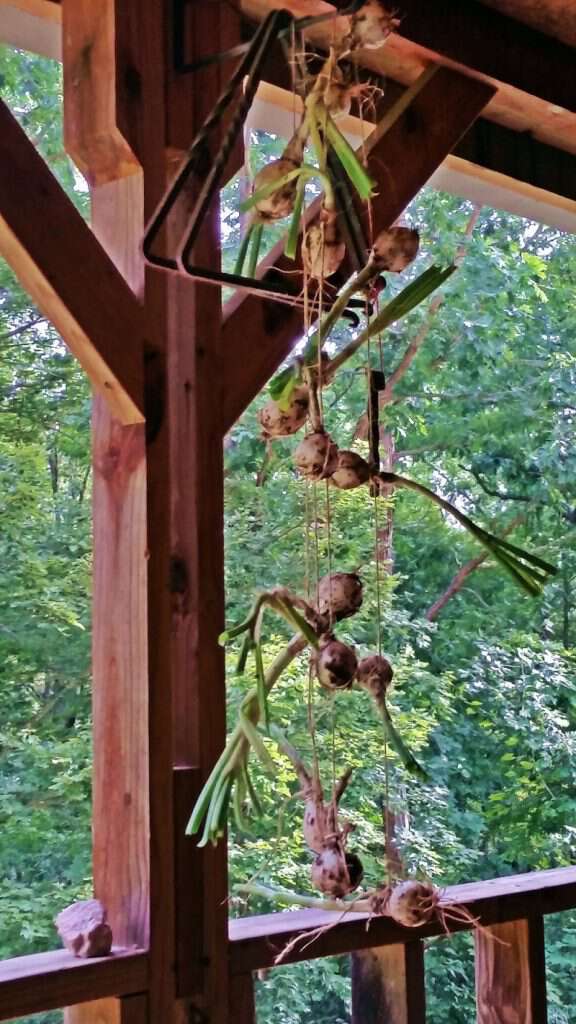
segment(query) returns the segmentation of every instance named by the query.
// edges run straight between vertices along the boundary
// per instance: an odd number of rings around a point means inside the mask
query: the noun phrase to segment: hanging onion
[[[361,48],[368,49],[376,49],[383,45],[388,37],[400,23],[393,12],[389,11],[380,0],[366,0],[359,10],[355,12],[351,19],[350,32],[346,42],[350,50]]]
[[[356,677],[357,683],[374,697],[378,700],[382,699],[391,683],[393,678],[393,669],[387,659],[379,655],[372,655],[364,658],[359,662]]]
[[[339,451],[338,456],[338,463],[336,471],[332,475],[331,480],[336,487],[342,490],[353,489],[368,482],[370,475],[370,468],[367,462],[359,455],[352,451]]]
[[[341,842],[337,837],[328,839],[324,842],[322,850],[316,857],[311,869],[311,879],[315,887],[325,894],[337,898],[341,898],[351,893],[359,884],[363,876],[363,867],[358,857],[352,853],[345,853]]]
[[[317,607],[320,614],[328,616],[332,620],[337,621],[353,615],[362,606],[363,594],[363,586],[360,577],[355,573],[349,573],[335,572],[322,577],[318,584],[317,595]]]
[[[329,635],[321,640],[319,651],[315,657],[316,671],[320,684],[326,688],[332,690],[347,689],[351,687],[357,670],[357,660],[354,650],[333,637]]]
[[[403,226],[395,226],[380,233],[375,240],[372,249],[372,262],[380,270],[398,273],[405,269],[415,258],[419,249],[419,234],[417,230]]]
[[[439,902],[439,891],[434,885],[413,880],[408,880],[396,884],[390,891],[385,912],[398,923],[409,928],[417,927],[428,923],[433,917]]]
[[[287,408],[282,408],[277,401],[270,399],[257,415],[262,428],[262,433],[264,438],[280,437],[292,435],[302,428],[307,418],[309,403],[309,397],[308,388],[303,385],[294,389]]]
[[[313,481],[328,479],[337,468],[338,456],[338,448],[327,433],[318,431],[303,439],[297,447],[294,453],[294,461],[297,469],[304,478]]]

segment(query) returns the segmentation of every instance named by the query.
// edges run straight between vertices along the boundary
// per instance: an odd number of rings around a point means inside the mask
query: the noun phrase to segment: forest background
[[[434,487],[495,533],[512,527],[517,543],[542,552],[560,571],[537,601],[521,594],[491,561],[470,562],[480,553],[466,534],[414,495],[402,495],[376,510],[366,491],[332,494],[328,528],[324,490],[305,516],[303,484],[294,477],[290,440],[277,443],[267,465],[255,415],[263,394],[226,439],[227,583],[229,621],[239,620],[257,590],[280,584],[302,591],[307,531],[320,551],[320,565],[362,572],[367,596],[362,610],[340,633],[365,652],[376,645],[376,545],[380,554],[380,617],[384,650],[396,669],[392,709],[398,727],[430,774],[430,784],[414,781],[384,752],[381,730],[363,693],[315,698],[321,766],[352,764],[355,773],[345,804],[370,884],[383,876],[382,798],[386,790],[395,820],[395,837],[406,870],[444,884],[575,863],[576,857],[576,692],[574,667],[576,578],[576,457],[573,449],[576,408],[576,241],[569,235],[426,188],[407,213],[422,233],[422,250],[414,274],[432,262],[447,263],[461,249],[462,265],[437,302],[417,310],[383,337],[382,358],[387,375],[394,371],[384,412],[386,453],[396,469]],[[0,958],[55,947],[53,915],[67,903],[90,894],[90,583],[91,561],[90,393],[82,371],[4,265],[0,268]],[[275,753],[277,773],[271,778],[254,766],[254,778],[264,809],[245,834],[232,829],[230,851],[232,883],[253,877],[311,892],[295,782],[289,764]],[[0,92],[83,213],[89,214],[89,194],[63,152],[60,69],[56,63],[5,48],[0,50]],[[272,1024],[345,1024],[349,1019],[348,961],[334,959],[279,969],[259,984],[259,1018]],[[464,1024],[474,1019],[472,939],[466,935],[427,944],[428,1018],[434,1024]],[[547,920],[547,963],[551,1024],[576,1022],[576,916],[566,913]],[[326,395],[327,426],[341,446],[349,447],[366,402],[364,354],[344,369]],[[309,758],[304,660],[277,686],[271,701],[273,717]],[[239,241],[238,181],[228,191],[223,213],[223,240],[229,259]],[[272,622],[265,647],[270,658],[289,634]],[[231,717],[248,681],[230,676]],[[275,151],[278,141],[260,137],[258,160]],[[455,593],[448,590],[463,567],[470,570]],[[59,1014],[42,1014],[37,1020],[53,1024]],[[253,900],[250,911],[273,909]],[[235,913],[249,909],[233,899]]]

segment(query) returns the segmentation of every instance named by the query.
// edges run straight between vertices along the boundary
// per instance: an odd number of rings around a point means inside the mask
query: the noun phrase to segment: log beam
[[[0,252],[41,310],[51,321],[85,370],[95,391],[103,395],[119,420],[126,424],[143,422],[142,342],[144,323],[142,310],[134,295],[5,104],[0,102]]]
[[[544,934],[542,917],[537,916],[526,919],[512,921],[494,926],[484,933],[478,931],[475,936],[476,958],[476,992],[478,1024],[500,1024],[504,1021],[508,1024],[546,1024],[547,1013]]]
[[[368,168],[381,187],[371,205],[375,234],[391,225],[420,190],[474,121],[494,93],[493,87],[473,78],[468,78],[447,68],[438,68],[426,72],[396,103],[371,135],[367,143]],[[247,295],[235,297],[224,309],[223,341],[225,354],[224,371],[224,432],[229,429],[287,356],[303,333],[302,309]],[[283,242],[271,252],[267,263],[285,272],[294,271],[294,264],[282,257]],[[411,152],[411,159],[407,162],[405,152]]]
[[[352,954],[352,1024],[426,1024],[423,942],[417,940],[401,944],[363,950]]]

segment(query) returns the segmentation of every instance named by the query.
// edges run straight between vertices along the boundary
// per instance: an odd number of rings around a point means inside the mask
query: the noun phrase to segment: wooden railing
[[[425,1003],[424,939],[444,933],[438,921],[416,930],[404,929],[385,917],[368,919],[366,914],[350,913],[340,921],[332,913],[303,910],[230,920],[230,1020],[237,1024],[255,1024],[253,972],[273,966],[277,956],[295,937],[331,924],[312,944],[297,944],[286,958],[286,963],[340,954],[352,953],[352,1016],[354,1024],[423,1024],[426,1018]],[[452,904],[467,908],[482,923],[483,929],[475,932],[477,1020],[480,1024],[547,1024],[543,916],[576,908],[576,866],[448,887],[446,894]],[[62,951],[20,957],[0,963],[0,1020],[112,996],[129,997],[147,993],[148,963],[145,951],[116,949],[111,957],[81,961]],[[452,921],[451,930],[471,929],[470,923]]]

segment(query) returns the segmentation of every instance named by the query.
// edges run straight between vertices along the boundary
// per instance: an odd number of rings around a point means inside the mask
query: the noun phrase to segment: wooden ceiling
[[[558,39],[567,44],[576,47],[576,0],[480,0],[486,5],[520,21],[539,31]]]
[[[395,5],[402,16],[402,24],[381,49],[361,53],[358,60],[367,68],[404,85],[410,85],[430,63],[441,63],[495,83],[499,90],[484,113],[489,119],[520,132],[529,132],[538,140],[576,155],[576,61],[566,45],[562,46],[550,37],[566,44],[576,41],[576,0],[490,0],[480,3],[475,0],[444,0],[431,12],[429,0],[399,0]],[[328,11],[331,7],[323,0],[241,0],[247,16],[260,20],[273,7],[287,7],[298,16]],[[310,38],[317,45],[326,46],[334,29],[332,20],[310,30]],[[546,31],[546,36],[537,36],[530,28]],[[498,16],[506,13],[518,20]],[[522,87],[511,84],[515,79]]]

